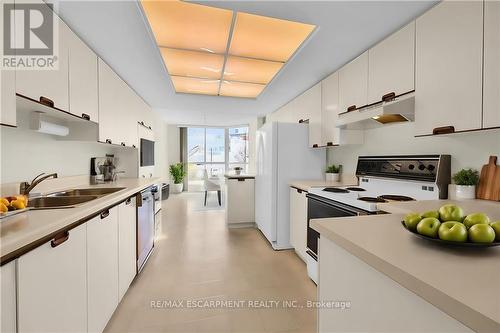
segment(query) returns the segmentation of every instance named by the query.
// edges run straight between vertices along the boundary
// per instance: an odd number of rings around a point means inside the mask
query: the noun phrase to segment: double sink
[[[106,195],[125,189],[125,187],[117,187],[113,188],[97,188],[75,189],[67,190],[53,193],[40,197],[30,198],[27,205],[32,209],[46,209],[69,208],[76,207],[77,205],[85,203]]]

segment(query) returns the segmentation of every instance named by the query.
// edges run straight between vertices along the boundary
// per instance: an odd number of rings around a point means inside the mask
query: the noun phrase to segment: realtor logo
[[[55,33],[57,30],[54,26],[55,22],[53,8],[52,4],[38,3],[4,3],[2,10],[3,32],[1,36],[3,40],[2,44],[3,48],[2,69],[57,69],[57,60],[55,44],[56,38]]]

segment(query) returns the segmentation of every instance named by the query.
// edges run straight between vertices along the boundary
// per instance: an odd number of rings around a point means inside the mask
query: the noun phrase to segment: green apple
[[[500,221],[496,221],[491,223],[490,222],[490,226],[494,229],[496,235],[495,240],[499,242],[500,242]]]
[[[449,221],[441,224],[438,231],[439,237],[442,240],[458,242],[467,242],[467,229],[462,223],[455,221]]]
[[[416,213],[408,213],[404,218],[404,222],[407,228],[411,230],[416,230],[418,223],[422,220],[422,216],[420,214]]]
[[[472,242],[479,243],[491,243],[494,241],[495,237],[495,232],[493,228],[489,225],[487,224],[475,224],[468,230],[468,234],[469,238]]]
[[[438,237],[438,231],[441,224],[439,220],[435,218],[429,217],[430,218],[425,218],[420,221],[417,226],[417,232],[420,234],[431,237],[436,238]]]
[[[471,228],[473,225],[478,224],[489,224],[490,221],[488,216],[486,214],[482,213],[473,213],[466,216],[463,222],[467,229]]]
[[[444,222],[449,221],[455,221],[462,222],[464,218],[464,213],[462,208],[458,206],[451,204],[446,204],[439,209],[439,212],[440,220]]]
[[[424,212],[422,215],[423,218],[429,217],[433,217],[434,218],[439,219],[440,215],[438,211],[426,211],[428,212]]]

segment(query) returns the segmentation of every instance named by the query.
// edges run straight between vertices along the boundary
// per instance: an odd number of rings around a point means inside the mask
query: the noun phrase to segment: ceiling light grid
[[[249,98],[255,98],[260,94],[313,31],[316,26],[301,23],[244,13],[180,1],[159,1],[141,0],[142,8],[148,20],[168,72],[171,77],[176,92]]]

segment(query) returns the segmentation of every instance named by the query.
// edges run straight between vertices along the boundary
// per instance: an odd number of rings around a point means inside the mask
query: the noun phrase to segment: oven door
[[[308,201],[307,226],[307,244],[308,252],[313,258],[317,260],[318,250],[318,245],[319,233],[310,227],[310,220],[313,219],[326,218],[343,217],[363,215],[367,215],[368,212],[346,205],[312,194],[307,194]]]

